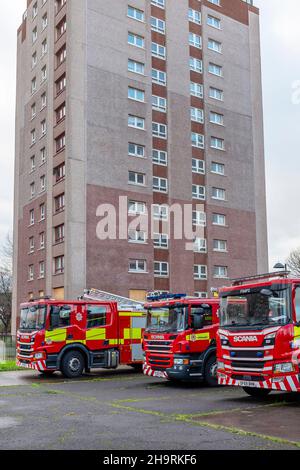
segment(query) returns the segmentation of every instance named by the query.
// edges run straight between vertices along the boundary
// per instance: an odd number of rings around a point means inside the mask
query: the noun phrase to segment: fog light
[[[291,363],[281,363],[274,365],[274,373],[286,373],[293,372],[294,370],[294,365]]]
[[[225,368],[225,363],[220,361],[218,361],[218,369],[220,370],[224,370]]]
[[[174,361],[174,365],[187,365],[191,362],[190,361],[189,359],[183,359],[175,358]]]
[[[36,353],[34,356],[35,359],[43,359],[44,357],[44,353],[40,352],[42,353]]]

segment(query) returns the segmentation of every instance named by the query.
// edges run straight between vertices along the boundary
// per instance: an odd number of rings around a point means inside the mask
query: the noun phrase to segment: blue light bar
[[[154,295],[152,295],[147,297],[147,301],[151,302],[165,300],[174,300],[184,298],[188,295],[186,294],[177,293],[179,294],[162,293],[164,294]]]

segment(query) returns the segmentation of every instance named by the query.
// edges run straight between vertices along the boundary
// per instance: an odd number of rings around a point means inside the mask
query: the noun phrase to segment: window
[[[46,216],[45,204],[44,203],[40,205],[40,221],[44,221]]]
[[[160,249],[168,249],[169,241],[168,234],[154,233],[154,247]]]
[[[199,148],[204,149],[204,135],[196,133],[192,133],[191,136],[191,142],[193,147],[195,147]]]
[[[56,138],[55,142],[56,146],[55,144],[56,151],[57,153],[61,151],[65,148],[66,142],[66,140],[65,133],[63,133],[57,138]]]
[[[42,30],[43,30],[47,27],[48,23],[48,20],[47,13],[45,13],[42,18]]]
[[[28,269],[28,279],[29,281],[33,281],[34,279],[34,265],[30,265]]]
[[[65,178],[65,163],[63,163],[55,168],[54,167],[55,183],[57,183],[61,181]]]
[[[225,174],[225,165],[220,163],[212,162],[211,165],[211,172],[216,174],[224,176]]]
[[[46,161],[46,148],[44,148],[46,147],[42,148],[40,153],[41,165],[45,163]]]
[[[144,75],[145,71],[145,64],[140,62],[135,61],[131,59],[128,59],[128,71],[139,74]]]
[[[60,306],[51,306],[50,313],[50,328],[52,329],[63,328],[71,325],[71,317],[72,307],[69,305],[62,305]],[[54,272],[55,270],[55,262],[56,258],[54,261]]]
[[[167,101],[166,98],[161,97],[153,95],[152,98],[152,109],[157,110],[162,112],[166,112],[167,105]]]
[[[41,175],[40,182],[40,191],[43,192],[46,190],[46,178],[44,174],[42,177]]]
[[[213,272],[214,278],[218,278],[222,279],[224,278],[228,278],[228,268],[223,266],[214,266],[214,268]]]
[[[204,299],[207,298],[208,298],[208,293],[206,292],[195,292],[194,295],[195,297]]]
[[[156,220],[167,221],[169,218],[169,208],[167,205],[163,205],[155,204],[152,207],[153,215],[153,219]]]
[[[38,6],[36,2],[33,6],[32,13],[32,19],[35,19],[38,13]]]
[[[161,71],[156,69],[152,69],[152,82],[165,86],[167,81],[167,77],[166,72]]]
[[[146,243],[146,232],[142,231],[133,230],[129,230],[128,235],[128,241],[131,243]]]
[[[205,265],[194,265],[194,279],[197,280],[207,280],[207,266]]]
[[[218,6],[220,6],[220,0],[208,0],[209,2]]]
[[[64,18],[63,18],[57,26],[56,29],[56,40],[60,39],[66,31],[67,27],[66,17]]]
[[[56,54],[56,66],[59,67],[66,59],[67,52],[66,47],[66,45],[64,45]]]
[[[210,122],[219,125],[224,125],[224,115],[211,111],[210,114]]]
[[[35,248],[35,246],[34,237],[30,237],[29,240],[29,253],[32,254],[34,252]]]
[[[206,213],[202,211],[195,210],[192,214],[193,220],[193,226],[200,226],[205,227],[206,225]]]
[[[165,21],[162,20],[158,18],[152,17],[151,18],[151,28],[152,30],[160,33],[165,34],[166,28],[166,26]]]
[[[64,193],[56,197],[55,196],[54,203],[54,208],[56,213],[63,211],[65,206],[65,197]]]
[[[213,199],[225,201],[226,197],[226,191],[223,189],[217,188],[213,187],[215,188],[212,188],[212,197]]]
[[[31,170],[30,169],[31,172],[35,170],[36,167],[35,156],[32,156],[30,159],[30,168]]]
[[[192,195],[193,199],[205,200],[206,196],[206,191],[204,186],[198,185],[192,185]]]
[[[165,8],[165,0],[151,0],[151,4],[152,4],[161,8]]]
[[[146,213],[146,203],[137,201],[132,201],[132,200],[128,202],[128,213],[131,214],[137,215]]]
[[[145,44],[144,36],[143,38],[142,36],[132,33],[129,32],[128,35],[128,44],[132,45],[137,47],[144,48]]]
[[[222,139],[215,137],[211,137],[211,145],[210,143],[211,148],[213,148],[219,150],[225,150],[225,143],[224,139]]]
[[[188,14],[189,21],[193,22],[197,24],[201,24],[201,14],[200,12],[195,10],[189,7]]]
[[[168,277],[169,275],[169,263],[167,262],[155,261],[154,264],[154,276],[157,277]]]
[[[129,181],[128,179],[129,184],[131,184],[143,186],[145,185],[145,174],[131,171],[129,171]]]
[[[219,89],[213,88],[215,87],[210,87],[209,92],[209,97],[220,101],[223,101],[223,91]]]
[[[300,322],[300,286],[296,286],[298,287],[295,290],[295,305],[296,321],[299,322]]]
[[[138,101],[145,102],[145,92],[142,90],[137,89],[132,87],[129,87],[128,90],[128,98],[134,100]]]
[[[221,20],[217,18],[210,15],[208,15],[207,19],[207,23],[208,25],[213,27],[217,29],[221,29]]]
[[[35,184],[34,182],[30,184],[30,196],[32,199],[35,195]]]
[[[47,78],[47,69],[46,65],[42,68],[41,73],[41,82],[44,82]]]
[[[146,273],[147,271],[147,264],[145,260],[137,260],[131,259],[133,260],[129,260],[129,272],[136,273]]]
[[[217,65],[213,63],[209,63],[209,69],[208,67],[209,73],[219,76],[220,77],[224,76],[223,75],[223,70],[222,66]]]
[[[194,252],[197,253],[206,253],[207,251],[207,240],[203,238],[197,237],[196,238],[194,242]]]
[[[64,102],[58,109],[57,107],[56,114],[56,124],[57,124],[63,120],[65,118],[66,114],[66,105]]]
[[[54,258],[54,275],[64,274],[64,256],[59,256]]]
[[[199,98],[203,98],[203,86],[204,85],[192,82],[191,81],[190,87],[190,91],[191,95]]]
[[[45,247],[45,234],[43,231],[39,236],[40,250],[43,250]]]
[[[145,119],[137,116],[129,115],[128,118],[128,126],[131,127],[143,130],[145,130]]]
[[[163,166],[167,166],[168,161],[167,152],[154,149],[153,148],[152,155],[152,160],[154,164],[162,165]]]
[[[222,53],[222,43],[218,41],[212,39],[208,39],[208,49],[209,49],[216,52],[221,53]]]
[[[56,0],[55,5],[55,10],[56,14],[59,12],[66,3],[66,0]]]
[[[63,76],[59,78],[56,82],[56,94],[59,95],[66,87],[66,76],[64,73]]]
[[[55,227],[54,230],[54,243],[56,244],[61,243],[64,241],[65,235],[65,228],[64,224],[62,224],[60,225]]]
[[[219,252],[227,252],[227,241],[223,240],[220,240],[217,239],[213,240],[213,250]]]
[[[189,42],[190,46],[197,47],[195,48],[201,49],[202,47],[202,40],[201,36],[191,32],[189,34]]]
[[[36,141],[36,132],[34,128],[31,132],[31,145],[34,145]]]
[[[33,119],[36,115],[36,104],[34,103],[31,107],[31,119]]]
[[[41,123],[41,137],[45,136],[47,132],[47,129],[46,120],[43,120]]]
[[[31,93],[34,94],[36,92],[37,88],[37,82],[36,77],[34,77],[31,82]]]
[[[194,58],[195,57],[190,57],[190,69],[195,72],[200,73],[202,73],[203,69],[203,64],[202,60]]]
[[[144,13],[142,10],[135,8],[131,6],[128,6],[128,11],[127,13],[128,17],[132,18],[139,21],[144,21]]]
[[[44,57],[47,53],[48,48],[47,39],[45,39],[42,43],[42,49],[41,56]]]
[[[47,105],[47,97],[46,93],[43,93],[41,96],[41,110],[45,108]]]
[[[158,177],[153,177],[153,191],[158,192],[168,193],[168,180],[164,178]]]
[[[30,222],[29,221],[30,226],[34,225],[35,221],[34,210],[32,210],[34,209],[30,210],[29,214],[29,218]]]
[[[106,306],[92,305],[88,305],[87,308],[87,329],[89,329],[101,327],[107,325],[108,321],[108,309]]]
[[[224,226],[226,226],[226,216],[222,214],[213,213],[213,225]]]
[[[195,122],[197,122],[203,124],[204,122],[204,113],[203,109],[199,109],[199,108],[192,107],[191,110],[191,120]]]
[[[35,51],[32,56],[32,69],[36,66],[37,62],[37,54]]]
[[[38,34],[37,31],[37,27],[35,27],[32,32],[32,43],[35,43],[37,39]]]
[[[152,125],[152,135],[159,138],[166,139],[167,137],[167,126],[164,124],[157,123],[153,122]]]
[[[152,54],[152,56],[159,57],[157,58],[165,59],[166,57],[166,50],[165,46],[163,46],[159,44],[152,42],[151,48]]]
[[[44,279],[45,277],[45,262],[43,261],[42,260],[39,264],[39,277],[40,279]]]
[[[145,146],[133,143],[129,143],[128,146],[128,154],[131,156],[144,158],[145,156]]]
[[[194,173],[201,174],[205,174],[205,161],[203,160],[193,158],[192,161],[192,172]]]

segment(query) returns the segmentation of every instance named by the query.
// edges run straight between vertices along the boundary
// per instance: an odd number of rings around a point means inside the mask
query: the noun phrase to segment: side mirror
[[[197,314],[193,316],[192,324],[192,328],[196,330],[201,329],[204,327],[204,315],[201,315]]]

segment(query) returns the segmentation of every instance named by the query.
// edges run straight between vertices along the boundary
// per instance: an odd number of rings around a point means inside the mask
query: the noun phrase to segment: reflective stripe
[[[128,329],[124,329],[124,339],[141,339],[142,337],[142,329],[140,328],[126,328]]]
[[[58,342],[62,342],[66,341],[67,335],[67,329],[65,328],[63,329],[57,329],[53,331],[46,331],[45,336],[46,343],[47,341]]]
[[[119,316],[122,317],[142,317],[146,316],[146,313],[144,312],[119,312]]]
[[[298,338],[300,338],[300,327],[294,326],[294,335],[295,339]]]
[[[186,338],[189,341],[193,341],[210,340],[210,334],[208,331],[207,333],[203,333],[187,335]]]
[[[86,345],[86,340],[68,340],[67,339],[66,344],[68,344],[78,343]]]
[[[94,329],[86,331],[86,340],[105,340],[106,338],[106,329],[104,328],[94,328]]]

